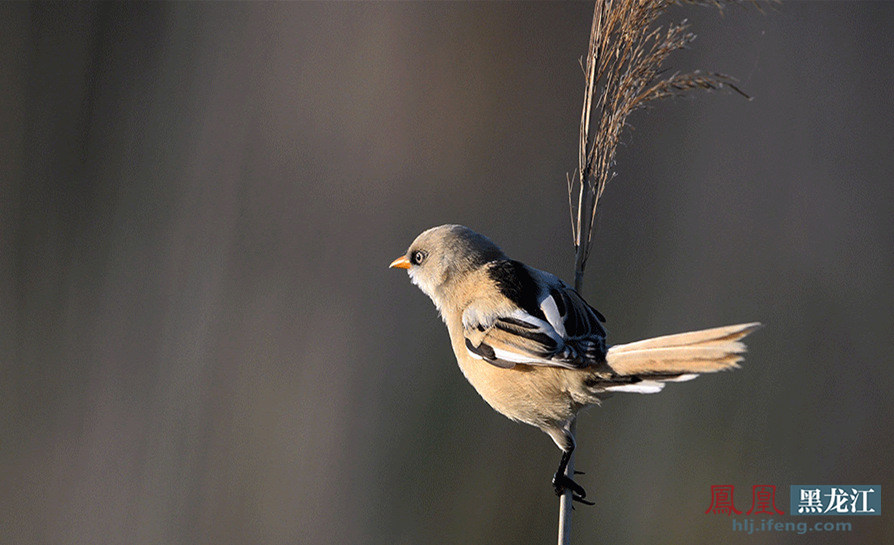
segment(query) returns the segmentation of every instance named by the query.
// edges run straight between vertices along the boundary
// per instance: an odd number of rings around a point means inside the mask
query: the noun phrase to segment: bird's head
[[[443,225],[426,230],[415,239],[405,254],[392,262],[389,267],[406,269],[413,283],[431,298],[439,310],[444,302],[445,288],[490,261],[504,257],[502,251],[486,237],[460,225]]]

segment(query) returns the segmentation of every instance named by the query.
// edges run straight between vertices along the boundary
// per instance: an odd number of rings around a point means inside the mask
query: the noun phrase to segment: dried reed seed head
[[[674,75],[656,82],[665,62],[672,52],[686,47],[695,37],[686,21],[661,27],[654,24],[670,5],[681,4],[707,5],[721,8],[728,4],[741,4],[744,0],[601,0],[596,2],[586,60],[581,62],[585,75],[585,94],[581,120],[578,178],[568,183],[574,242],[578,250],[577,264],[581,271],[589,253],[596,207],[607,183],[614,175],[615,156],[620,137],[630,114],[657,99],[680,96],[694,90],[716,90],[727,87],[748,98],[734,83],[734,79],[723,74],[697,71]],[[577,187],[578,199],[571,197]]]

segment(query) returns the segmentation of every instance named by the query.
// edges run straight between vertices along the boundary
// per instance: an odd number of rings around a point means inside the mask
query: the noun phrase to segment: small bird
[[[747,323],[659,337],[621,345],[607,346],[605,340],[604,317],[558,277],[508,258],[491,240],[461,225],[444,225],[424,231],[413,242],[405,254],[391,262],[390,268],[406,269],[412,282],[431,298],[446,325],[458,365],[469,382],[492,408],[511,419],[533,425],[548,434],[563,453],[552,483],[557,496],[571,489],[573,500],[589,504],[584,488],[564,474],[576,442],[570,427],[578,412],[615,392],[656,393],[668,382],[687,381],[701,374],[738,367],[746,346],[739,340],[760,327],[760,323]]]

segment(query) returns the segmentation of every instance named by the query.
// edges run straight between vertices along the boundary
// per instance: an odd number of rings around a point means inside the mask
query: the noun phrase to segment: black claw
[[[564,474],[569,463],[571,455],[574,449],[573,437],[569,436],[569,446],[566,451],[563,447],[563,454],[558,468],[552,480],[555,492],[557,496],[561,496],[569,489],[572,493],[572,501],[589,505],[595,505],[594,503],[584,499],[586,496],[586,491],[572,479]],[[584,474],[580,471],[573,471],[573,474]]]
[[[576,470],[574,472],[575,475],[579,474],[581,475],[585,474],[585,472]]]
[[[569,489],[572,493],[572,500],[581,503],[588,505],[594,505],[594,503],[584,499],[586,496],[586,492],[583,487],[582,487],[570,478],[563,474],[559,473],[554,476],[552,483],[557,496],[561,496]]]
[[[574,502],[575,501],[587,505],[591,506],[595,505],[595,502],[593,502],[586,500],[581,497],[575,496],[573,494],[572,498]],[[573,510],[573,505],[572,508]]]

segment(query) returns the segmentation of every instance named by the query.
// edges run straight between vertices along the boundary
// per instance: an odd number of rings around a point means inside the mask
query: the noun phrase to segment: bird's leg
[[[589,505],[594,505],[594,503],[584,499],[586,496],[586,490],[565,474],[570,458],[574,449],[574,444],[572,443],[569,449],[563,451],[559,466],[552,480],[555,492],[557,496],[561,496],[567,490],[572,490],[572,499],[577,502],[583,503]]]

